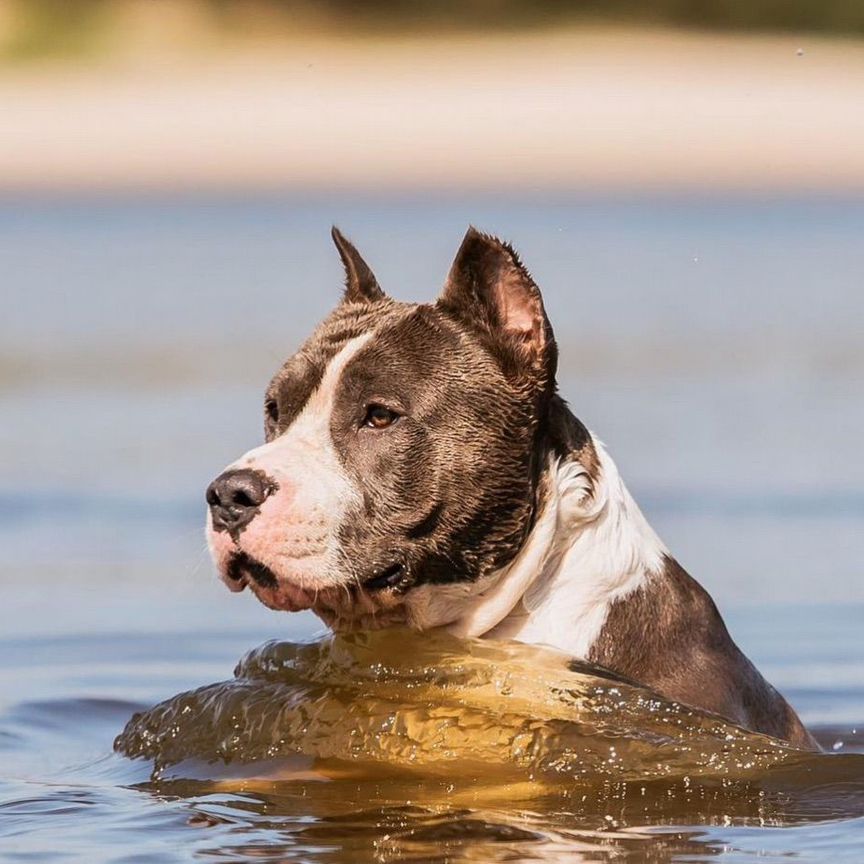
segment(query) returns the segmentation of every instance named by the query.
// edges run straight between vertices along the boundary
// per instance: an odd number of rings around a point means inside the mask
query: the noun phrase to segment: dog
[[[221,578],[233,592],[248,587],[268,608],[291,611],[311,609],[334,630],[402,625],[422,630],[443,627],[458,635],[545,644],[649,687],[663,696],[806,749],[818,747],[790,706],[734,644],[710,595],[674,560],[636,505],[604,447],[573,414],[556,390],[557,346],[538,288],[510,245],[471,228],[464,237],[438,300],[432,304],[408,304],[388,298],[356,248],[334,227],[332,235],[346,272],[343,300],[271,380],[264,399],[265,443],[242,456],[207,487],[207,541]]]

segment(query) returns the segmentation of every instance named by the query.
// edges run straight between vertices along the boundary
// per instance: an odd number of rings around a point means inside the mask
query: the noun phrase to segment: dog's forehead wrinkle
[[[302,404],[318,389],[331,361],[353,340],[371,333],[386,329],[388,322],[397,321],[411,312],[417,305],[385,300],[373,305],[348,303],[338,307],[323,320],[295,354],[287,359],[273,377],[267,390],[266,398],[291,395]],[[304,391],[293,394],[287,393],[294,388]]]
[[[369,399],[379,397],[397,400],[392,407],[419,410],[422,415],[437,406],[445,406],[448,401],[455,401],[455,397],[451,392],[462,376],[458,371],[461,361],[456,357],[460,347],[453,334],[441,328],[432,326],[419,307],[404,310],[402,315],[394,316],[375,330],[375,338],[369,341],[351,359],[343,371],[341,396],[348,401],[363,396]],[[458,369],[454,374],[454,363]]]

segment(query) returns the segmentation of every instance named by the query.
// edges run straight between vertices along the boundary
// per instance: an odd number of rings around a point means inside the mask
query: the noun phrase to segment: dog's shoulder
[[[797,746],[811,748],[817,746],[789,704],[767,681],[736,645],[710,595],[670,556],[665,556],[663,568],[636,591],[612,604],[604,626],[590,653],[589,660],[615,670],[682,704],[697,706],[748,728],[786,740]]]

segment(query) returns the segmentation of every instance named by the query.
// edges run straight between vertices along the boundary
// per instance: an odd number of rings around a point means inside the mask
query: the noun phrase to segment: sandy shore
[[[424,189],[649,190],[864,191],[864,43],[782,37],[764,38],[575,30],[562,34],[354,43],[311,41],[189,57],[147,55],[82,67],[6,67],[0,71],[0,191],[210,189]]]

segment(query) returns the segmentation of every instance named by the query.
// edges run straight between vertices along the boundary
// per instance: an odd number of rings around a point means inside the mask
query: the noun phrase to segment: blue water
[[[232,596],[215,581],[203,543],[203,489],[220,468],[260,440],[261,395],[271,373],[337,299],[342,276],[328,234],[334,220],[360,246],[386,289],[399,299],[432,299],[468,222],[512,240],[542,288],[561,347],[561,388],[574,410],[606,442],[647,515],[671,549],[716,598],[740,644],[830,745],[854,749],[864,722],[864,306],[864,200],[661,199],[293,200],[272,198],[23,200],[0,203],[0,587],[0,857],[7,860],[136,861],[222,857],[235,860],[326,860],[312,851],[225,851],[186,820],[203,803],[133,789],[148,772],[109,754],[112,740],[132,711],[186,688],[226,677],[240,653],[268,637],[294,638],[316,632],[314,619],[270,613],[246,595]],[[801,861],[860,861],[864,821],[821,821],[772,827],[740,822],[691,827],[680,851],[636,843],[633,861],[762,860],[761,855],[791,855]],[[257,821],[255,842],[263,849],[275,829]],[[450,860],[488,855],[465,843]],[[230,824],[245,805],[222,801]],[[556,848],[544,846],[531,854],[552,860]]]

